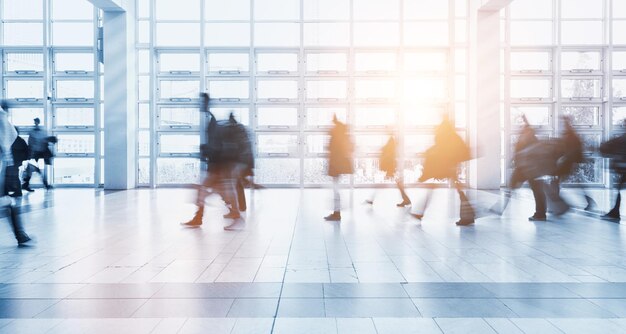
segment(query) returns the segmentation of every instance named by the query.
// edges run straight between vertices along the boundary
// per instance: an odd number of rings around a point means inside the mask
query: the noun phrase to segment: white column
[[[105,129],[104,142],[105,163],[104,167],[105,189],[127,189],[134,188],[136,184],[136,142],[136,121],[137,117],[136,96],[137,87],[135,69],[135,24],[134,5],[132,1],[126,1],[123,10],[104,10],[104,30],[103,41],[105,70],[104,71],[104,125]]]
[[[470,12],[472,21],[471,28],[472,44],[470,55],[470,77],[473,78],[470,97],[470,119],[469,123],[470,137],[470,143],[473,148],[478,159],[472,161],[469,179],[471,187],[479,189],[499,189],[501,165],[500,154],[501,147],[500,118],[500,24],[499,10],[481,10],[477,9]]]

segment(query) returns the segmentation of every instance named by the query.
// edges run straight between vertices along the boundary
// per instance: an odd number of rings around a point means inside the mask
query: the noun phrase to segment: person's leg
[[[560,190],[561,180],[565,178],[565,174],[550,178],[550,182],[549,182],[544,189],[547,197],[550,201],[551,210],[550,211],[556,215],[561,215],[569,210],[569,205],[560,195]]]
[[[186,223],[182,223],[182,225],[193,226],[198,226],[202,224],[204,210],[206,197],[208,193],[207,189],[212,186],[214,179],[214,175],[213,175],[207,171],[206,175],[202,183],[197,186],[196,202],[197,210],[192,219]]]
[[[21,187],[19,177],[19,166],[15,165],[7,167],[6,178],[6,193],[13,192],[10,196],[17,197],[22,196]]]
[[[626,174],[621,174],[620,177],[617,187],[617,194],[616,201],[613,207],[604,217],[609,219],[618,220],[619,222],[620,217],[621,195],[621,191],[623,187],[626,182]]]
[[[328,216],[325,217],[325,220],[332,221],[340,221],[341,219],[340,211],[341,207],[341,202],[339,188],[339,176],[334,176],[333,179],[333,209],[334,209],[333,213]]]
[[[47,189],[51,189],[51,185],[49,184],[48,177],[48,171],[51,167],[51,160],[49,159],[44,159],[44,164],[42,176],[44,187]]]
[[[410,205],[411,203],[410,199],[406,193],[404,185],[403,178],[400,176],[396,178],[396,184],[399,191],[401,195],[402,201],[402,202],[397,204],[398,207],[404,207]]]
[[[536,220],[541,221],[546,220],[546,198],[544,186],[544,181],[536,179],[532,179],[534,180],[529,180],[529,184],[532,191],[535,202],[535,212],[533,216],[528,219],[532,221]]]
[[[421,219],[422,219],[427,209],[432,196],[433,186],[434,185],[426,184],[426,195],[420,209],[417,210],[409,214],[416,218]]]
[[[34,166],[29,162],[28,162],[24,170],[23,175],[23,181],[22,186],[21,188],[28,191],[33,191],[30,187],[30,180],[35,166]]]
[[[475,217],[475,213],[473,208],[471,204],[463,190],[461,184],[457,181],[455,181],[454,184],[460,199],[460,220],[455,224],[460,225],[469,225],[474,223]]]
[[[241,211],[245,211],[247,210],[247,206],[245,194],[245,191],[242,177],[238,177],[236,183],[236,190],[239,207],[240,212]]]
[[[11,205],[6,207],[9,211],[9,215],[11,222],[11,226],[16,239],[19,244],[23,244],[31,240],[31,239],[25,231],[23,225],[16,208]]]
[[[240,169],[238,164],[230,164],[224,172],[224,176],[222,179],[223,188],[224,192],[224,201],[230,205],[230,209],[229,213],[224,216],[224,218],[235,219],[240,218],[240,214],[237,193],[237,181],[240,177]]]

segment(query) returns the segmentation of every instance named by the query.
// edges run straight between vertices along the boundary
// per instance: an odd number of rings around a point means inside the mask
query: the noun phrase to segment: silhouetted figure
[[[22,189],[32,192],[34,190],[30,188],[30,180],[33,173],[38,173],[42,176],[44,187],[49,191],[52,187],[49,183],[47,173],[47,167],[51,165],[54,156],[50,146],[52,144],[56,144],[56,137],[52,136],[48,136],[46,130],[41,127],[39,118],[34,118],[34,128],[29,132],[28,144],[31,153],[31,157],[34,161],[36,165],[30,164],[28,165],[24,173],[24,182],[22,185]],[[43,173],[38,166],[40,158],[44,160],[44,166]]]
[[[17,132],[8,120],[6,101],[0,101],[0,176],[0,211],[8,213],[8,218],[11,224],[12,230],[19,245],[23,245],[29,242],[32,239],[26,234],[16,208],[13,206],[11,198],[6,195],[4,181],[5,183],[5,175],[7,166],[11,166],[15,163],[11,151],[11,147],[17,137],[18,137]]]
[[[552,182],[548,194],[552,202],[558,208],[562,208],[569,205],[560,197],[560,186],[562,182],[572,175],[577,165],[586,161],[583,151],[583,142],[572,125],[569,117],[562,116],[563,130],[561,138],[559,139],[561,148],[561,154],[557,162],[555,177]],[[595,201],[585,192],[584,185],[581,185],[583,194],[587,204],[584,210],[589,211],[595,209],[596,205]]]
[[[11,148],[14,164],[12,166],[8,166],[6,170],[6,183],[5,185],[7,194],[12,197],[18,197],[22,196],[21,183],[19,177],[19,169],[23,162],[28,160],[30,156],[29,148],[25,140],[18,135],[12,145]],[[19,134],[17,127],[14,128]]]
[[[611,171],[618,177],[617,190],[617,194],[616,201],[612,209],[602,218],[619,224],[621,218],[620,214],[621,194],[621,190],[623,189],[626,182],[626,133],[620,136],[612,139],[604,143],[600,146],[600,151],[603,156],[611,159],[610,166]]]
[[[235,222],[224,229],[233,228],[240,217],[240,206],[242,202],[245,210],[245,195],[243,191],[243,178],[248,175],[252,175],[254,164],[252,145],[246,128],[235,120],[232,113],[227,121],[217,121],[215,117],[208,109],[209,101],[209,95],[202,93],[201,98],[202,102],[201,111],[209,113],[210,117],[209,123],[204,133],[205,143],[201,145],[201,154],[207,165],[207,172],[202,183],[198,188],[197,201],[198,210],[191,220],[183,224],[189,226],[201,226],[204,211],[205,201],[209,189],[220,195],[229,208],[229,213],[223,216],[227,219],[235,219]]]
[[[354,147],[350,137],[348,126],[337,119],[335,114],[333,120],[334,127],[329,132],[330,137],[328,149],[329,151],[329,158],[328,175],[333,178],[334,211],[323,219],[330,221],[341,221],[341,202],[339,190],[339,176],[353,173],[353,153]]]
[[[391,134],[387,142],[381,150],[379,158],[379,169],[384,172],[387,179],[394,179],[402,197],[402,202],[397,204],[398,207],[404,207],[411,204],[411,202],[405,191],[403,181],[401,175],[397,175],[397,147],[396,140],[393,134]],[[376,194],[376,189],[370,199],[366,201],[369,204],[373,204]]]
[[[470,159],[470,149],[460,136],[457,134],[453,125],[448,119],[444,119],[440,125],[436,128],[435,133],[434,145],[425,152],[425,156],[423,172],[418,182],[425,182],[431,179],[448,180],[453,184],[460,198],[460,220],[455,224],[460,225],[470,225],[474,223],[475,215],[474,211],[458,180],[458,172],[459,164]],[[432,186],[428,185],[427,194],[421,210],[416,213],[411,213],[415,218],[422,219],[427,208],[432,194]]]

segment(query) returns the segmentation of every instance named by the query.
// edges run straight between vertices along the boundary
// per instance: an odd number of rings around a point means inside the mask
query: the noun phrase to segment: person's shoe
[[[22,184],[22,189],[27,191],[29,192],[33,192],[35,191],[31,188],[30,187],[28,184],[24,184],[23,186]]]
[[[367,199],[369,200],[365,200],[365,203],[371,205],[375,204],[374,203],[374,201],[372,200]]]
[[[334,211],[333,213],[323,218],[327,221],[341,221],[341,216],[339,211]]]
[[[181,223],[181,225],[190,227],[194,227],[201,226],[202,224],[202,217],[195,216],[195,217],[190,220],[190,221],[183,223]]]
[[[616,223],[619,223],[621,219],[620,215],[618,213],[617,215],[611,212],[608,213],[602,216],[602,219],[605,220]]]
[[[402,201],[402,202],[395,205],[398,207],[405,207],[411,205],[411,202],[409,201]]]
[[[547,218],[544,216],[538,216],[534,215],[530,217],[527,219],[530,221],[547,221]]]
[[[22,195],[22,192],[13,192],[13,193],[8,196],[15,198],[20,197],[22,197],[23,193]]]
[[[45,185],[45,189],[48,190],[52,190],[55,188],[51,185]]]
[[[473,220],[460,220],[455,224],[458,226],[466,226],[474,224],[476,222]]]
[[[589,212],[598,210],[597,209],[597,203],[591,197],[587,196],[585,196],[586,202],[587,200],[587,205],[584,209],[584,210]]]
[[[417,219],[422,220],[424,216],[423,214],[410,213],[411,216]]]
[[[241,219],[237,219],[231,224],[223,227],[224,230],[229,231],[235,231],[244,229],[245,226],[243,220]]]
[[[230,211],[229,213],[223,216],[223,218],[228,219],[236,219],[241,218],[241,216],[239,212],[235,211]]]
[[[33,242],[32,242],[33,240],[29,237],[25,238],[27,239],[18,240],[18,246],[23,247],[31,246]]]

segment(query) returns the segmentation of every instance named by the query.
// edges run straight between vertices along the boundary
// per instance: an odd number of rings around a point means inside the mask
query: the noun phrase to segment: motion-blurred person
[[[458,180],[458,174],[459,164],[470,159],[470,149],[460,136],[457,134],[453,125],[448,119],[444,119],[435,131],[434,145],[425,152],[425,159],[423,171],[419,181],[423,183],[431,179],[448,180],[453,184],[460,198],[460,220],[455,224],[460,225],[470,225],[474,223],[475,215],[474,211],[465,194],[462,186]],[[410,215],[422,220],[432,195],[432,186],[428,186],[426,198],[423,203],[422,210]]]
[[[621,218],[620,215],[621,192],[626,182],[626,133],[620,136],[612,139],[604,143],[600,146],[600,151],[603,156],[611,159],[610,168],[613,174],[617,176],[618,179],[617,184],[617,194],[616,201],[612,209],[602,218],[619,224]]]
[[[48,191],[53,187],[48,183],[47,169],[52,163],[54,155],[50,147],[51,144],[56,144],[56,137],[52,136],[48,136],[47,131],[40,126],[40,118],[34,118],[34,128],[29,133],[28,144],[31,154],[31,159],[33,159],[36,164],[29,164],[24,172],[24,182],[21,188],[30,192],[34,191],[30,186],[30,180],[33,173],[39,173],[42,177],[44,186]],[[39,159],[43,159],[44,163],[43,173],[39,167]]]
[[[7,194],[12,197],[18,197],[22,196],[21,182],[19,176],[19,168],[22,166],[23,162],[29,159],[30,154],[28,146],[25,140],[19,136],[19,131],[16,126],[15,129],[18,135],[12,145],[11,148],[14,164],[11,166],[7,166],[6,173],[6,181],[5,185]]]
[[[584,163],[586,160],[583,153],[583,144],[580,137],[572,125],[570,118],[566,116],[562,116],[563,132],[560,139],[561,155],[557,162],[555,177],[548,192],[548,195],[553,203],[562,208],[567,205],[560,195],[560,187],[563,181],[571,176],[578,164]],[[584,186],[581,186],[586,203],[585,211],[590,211],[596,208],[596,203],[585,191]]]
[[[401,176],[397,174],[397,145],[395,137],[392,133],[387,142],[381,150],[379,158],[379,169],[385,173],[385,177],[389,179],[394,179],[402,197],[402,202],[397,204],[398,207],[404,207],[410,205],[411,202],[405,191],[403,181]],[[376,196],[376,189],[372,194],[370,199],[365,201],[369,204],[373,204]]]
[[[341,221],[341,202],[339,188],[339,176],[353,173],[353,153],[354,147],[350,137],[348,126],[338,120],[335,114],[333,120],[334,126],[329,132],[330,137],[328,149],[329,151],[329,158],[328,175],[333,178],[333,191],[334,203],[333,201],[334,210],[331,214],[323,218],[328,221]]]
[[[7,105],[5,101],[0,101],[0,210],[8,213],[8,218],[11,223],[12,230],[19,245],[25,245],[32,239],[26,234],[16,208],[13,206],[11,198],[6,195],[4,181],[5,183],[5,175],[7,166],[12,166],[14,163],[13,157],[11,151],[11,147],[18,136],[15,129],[8,120],[7,110]]]

